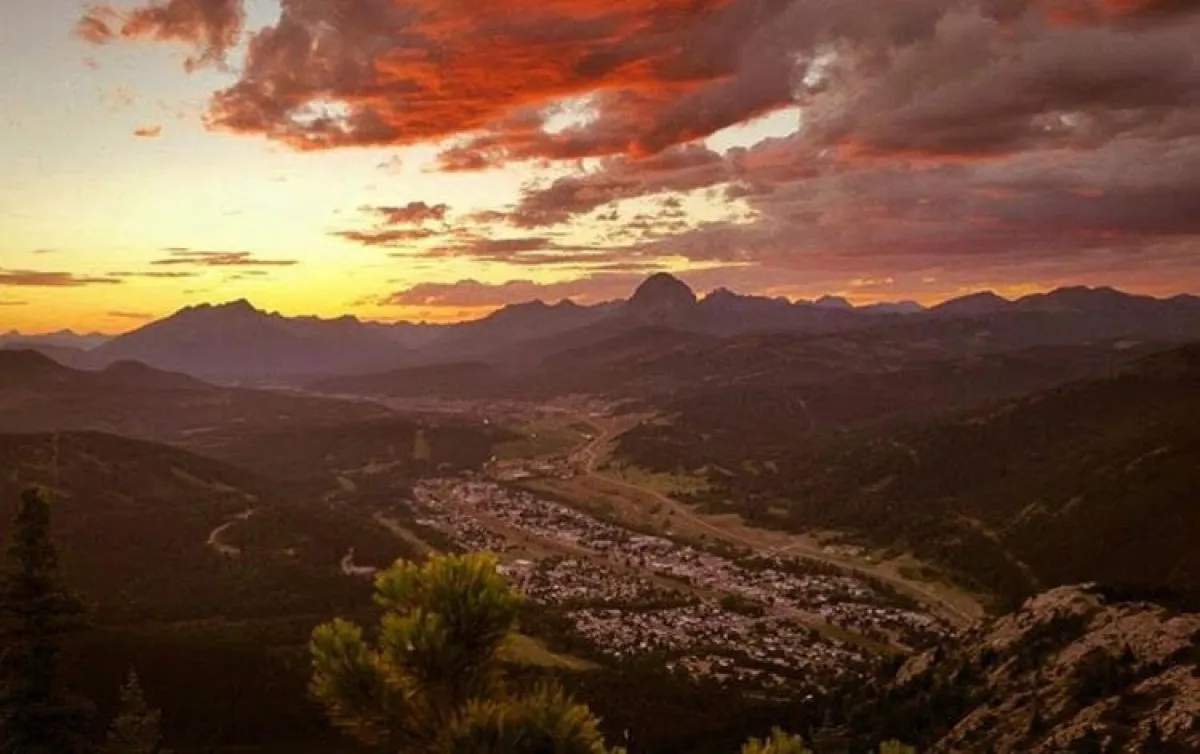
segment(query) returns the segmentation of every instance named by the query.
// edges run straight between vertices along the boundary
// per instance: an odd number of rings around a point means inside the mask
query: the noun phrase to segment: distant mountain
[[[849,311],[855,308],[848,300],[843,297],[829,295],[825,295],[814,301],[812,305],[819,308]]]
[[[427,342],[414,358],[421,362],[452,362],[462,360],[474,360],[509,351],[519,344],[553,336],[592,325],[611,315],[618,305],[610,304],[583,306],[567,300],[551,305],[539,300],[506,306],[478,320],[449,325]]]
[[[907,301],[885,302],[881,302],[867,305],[857,308],[858,311],[867,313],[890,314],[916,314],[926,311],[925,307],[919,303],[914,301],[906,300]]]
[[[62,330],[41,334],[23,334],[15,330],[7,333],[0,333],[0,347],[48,347],[72,349],[86,351],[96,347],[109,340],[111,336],[95,333],[78,334],[71,330]]]
[[[211,380],[226,382],[275,380],[304,375],[362,371],[384,367],[399,362],[408,350],[390,328],[363,323],[352,317],[325,320],[313,317],[289,318],[259,310],[243,299],[226,304],[188,307],[170,316],[120,336],[96,348],[90,355],[98,364],[122,360],[139,361],[157,368],[183,372]]]
[[[991,291],[983,291],[948,300],[931,308],[931,312],[937,315],[971,317],[995,314],[1011,309],[1012,302]]]
[[[685,318],[692,313],[698,302],[697,297],[690,287],[677,278],[667,273],[656,273],[645,280],[635,291],[623,308],[623,314],[646,323],[662,323]]]
[[[671,329],[685,342],[684,334],[733,338],[782,333],[802,337],[872,331],[901,343],[924,343],[946,351],[946,338],[960,343],[960,351],[981,352],[1104,341],[1119,338],[1142,342],[1184,342],[1200,331],[1200,299],[1184,295],[1165,300],[1127,294],[1108,288],[1067,288],[1010,301],[988,291],[954,299],[927,310],[911,300],[856,307],[842,297],[826,296],[812,302],[739,294],[720,288],[700,299],[686,283],[667,273],[658,273],[643,281],[627,300],[584,306],[565,300],[551,305],[539,300],[506,306],[481,319],[448,325],[364,322],[349,316],[331,319],[288,317],[259,310],[246,301],[189,307],[82,353],[42,343],[38,348],[62,363],[79,368],[97,368],[116,361],[130,360],[216,382],[239,384],[308,384],[333,377],[376,373],[443,364],[488,363],[508,374],[537,371],[544,360],[562,351],[596,346],[647,326]],[[668,337],[661,332],[656,338],[669,348]]]

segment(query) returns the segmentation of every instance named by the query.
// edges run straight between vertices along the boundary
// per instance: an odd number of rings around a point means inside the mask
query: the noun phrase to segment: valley
[[[1196,313],[1192,301],[1133,300],[1119,317],[1094,315],[1113,294],[1073,290],[1000,306],[996,313],[818,311],[724,294],[702,301],[661,277],[622,301],[595,310],[531,305],[482,322],[457,325],[412,346],[431,362],[354,375],[314,374],[315,362],[357,341],[340,338],[355,322],[295,321],[241,305],[193,309],[105,347],[111,354],[134,348],[187,368],[202,356],[178,345],[158,354],[153,344],[182,328],[222,371],[168,372],[140,362],[56,362],[53,350],[0,349],[0,493],[6,502],[34,484],[52,496],[64,576],[85,599],[96,626],[73,650],[79,687],[108,705],[126,667],[137,666],[169,714],[164,722],[179,751],[353,751],[307,697],[307,641],[313,627],[338,615],[369,622],[372,578],[393,563],[485,550],[497,553],[505,580],[527,597],[503,661],[519,684],[558,679],[602,717],[606,736],[633,735],[644,751],[725,751],[782,719],[799,731],[853,725],[866,743],[894,736],[930,748],[949,735],[981,735],[970,725],[916,724],[944,706],[950,724],[987,701],[937,670],[896,707],[927,704],[901,725],[861,705],[897,692],[901,666],[953,654],[955,673],[991,673],[988,654],[971,643],[997,619],[1050,588],[1089,582],[1189,611],[1196,604],[1195,509],[1200,375],[1195,347],[1182,338]],[[289,375],[273,374],[273,351],[255,358],[251,333],[285,333]],[[709,329],[715,306],[753,309],[763,319],[728,332]],[[384,361],[383,329],[370,327],[362,340]],[[328,369],[372,366],[345,352]],[[1106,602],[1091,607],[1098,621],[1117,609]],[[230,713],[231,697],[249,706],[248,716]],[[251,701],[233,686],[260,688]],[[788,329],[753,329],[786,319]],[[190,664],[203,655],[212,672]]]

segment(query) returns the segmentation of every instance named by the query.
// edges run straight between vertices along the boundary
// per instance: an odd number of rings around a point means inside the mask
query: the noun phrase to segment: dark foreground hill
[[[964,414],[888,427],[789,435],[787,443],[754,436],[715,436],[684,417],[675,424],[647,424],[621,439],[621,455],[632,462],[660,470],[703,469],[710,487],[691,500],[712,510],[736,511],[759,525],[797,529],[826,528],[852,532],[874,545],[906,547],[1011,603],[1045,587],[1091,580],[1126,586],[1200,593],[1200,550],[1194,546],[1200,526],[1200,347],[1191,346],[1146,357],[1113,376],[1074,383]]]

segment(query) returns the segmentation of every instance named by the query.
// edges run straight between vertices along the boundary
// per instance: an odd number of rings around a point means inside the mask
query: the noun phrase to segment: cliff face
[[[964,636],[958,649],[927,653],[910,659],[900,670],[889,696],[900,699],[908,691],[939,700],[946,729],[927,750],[931,754],[982,752],[1034,754],[1104,752],[1161,754],[1200,751],[1200,613],[1180,613],[1152,603],[1122,600],[1096,584],[1056,588],[1029,600],[1018,610]]]

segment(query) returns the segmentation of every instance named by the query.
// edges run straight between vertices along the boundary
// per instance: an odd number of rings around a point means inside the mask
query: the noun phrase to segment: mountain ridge
[[[311,316],[292,317],[260,309],[244,298],[223,303],[192,305],[84,351],[62,351],[45,344],[38,349],[69,366],[95,369],[120,360],[140,361],[154,367],[220,383],[305,384],[313,379],[401,370],[424,365],[483,361],[529,369],[557,351],[602,342],[644,325],[665,326],[680,332],[729,338],[758,333],[827,334],[879,328],[938,327],[937,322],[973,322],[982,337],[998,338],[997,331],[1022,346],[1126,337],[1136,340],[1179,340],[1200,327],[1200,299],[1186,294],[1165,299],[1125,293],[1111,288],[1065,287],[1008,301],[992,292],[968,294],[927,309],[911,301],[855,306],[843,298],[827,296],[812,302],[739,294],[721,287],[700,298],[685,282],[668,273],[656,273],[641,283],[629,298],[587,305],[564,299],[552,305],[539,299],[505,306],[479,319],[450,324],[382,323],[347,315],[331,318]]]

